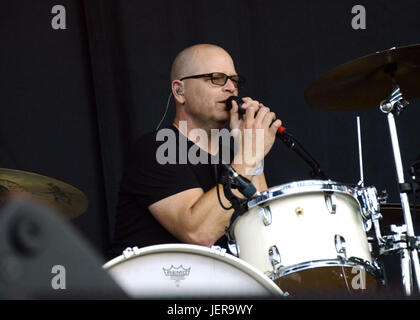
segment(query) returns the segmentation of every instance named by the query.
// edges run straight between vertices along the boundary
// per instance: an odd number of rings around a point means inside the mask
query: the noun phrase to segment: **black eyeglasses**
[[[212,72],[214,73],[203,74],[184,77],[179,80],[181,81],[186,79],[197,78],[210,78],[211,82],[216,85],[223,86],[227,83],[228,79],[230,79],[233,83],[236,89],[242,86],[245,82],[245,78],[239,75],[235,75],[229,76],[223,73],[217,72]]]

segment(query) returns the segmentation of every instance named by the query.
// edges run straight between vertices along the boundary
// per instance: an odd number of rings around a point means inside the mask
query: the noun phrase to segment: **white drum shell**
[[[334,239],[338,235],[345,239],[346,254],[347,258],[354,257],[370,262],[372,261],[358,201],[353,196],[335,191],[336,203],[336,213],[330,213],[327,207],[324,192],[319,191],[285,195],[265,202],[252,208],[242,216],[238,218],[232,226],[233,234],[240,251],[239,257],[268,275],[272,274],[273,268],[269,258],[269,248],[275,245],[279,250],[282,266],[286,267],[310,261],[337,259],[338,255]],[[269,206],[272,214],[272,223],[267,226],[263,223],[261,206]]]
[[[239,259],[228,254],[221,255],[217,254],[209,248],[200,246],[183,244],[167,244],[152,246],[138,249],[137,253],[128,258],[120,256],[106,263],[104,267],[129,296],[135,298],[168,298],[172,297],[181,298],[202,297],[248,297],[279,296],[283,294],[276,284],[258,270]]]

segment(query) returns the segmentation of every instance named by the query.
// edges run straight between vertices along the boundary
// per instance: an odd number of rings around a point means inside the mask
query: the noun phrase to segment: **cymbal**
[[[341,65],[317,79],[305,92],[305,100],[308,105],[319,108],[334,110],[360,110],[374,108],[379,108],[380,103],[390,95],[394,88],[394,83],[399,85],[404,99],[408,101],[420,97],[420,45],[416,44],[387,50],[368,55],[346,63]]]
[[[61,181],[34,173],[16,170],[0,168],[0,194],[4,195],[9,193],[22,194],[26,194],[35,199],[51,205],[55,209],[64,214],[65,218],[72,219],[79,216],[88,209],[88,199],[83,193],[76,188],[68,184]]]

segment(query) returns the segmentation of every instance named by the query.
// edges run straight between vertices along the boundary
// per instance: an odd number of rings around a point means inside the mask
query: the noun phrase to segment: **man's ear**
[[[174,98],[178,103],[183,104],[185,103],[184,90],[184,84],[182,81],[178,80],[174,80],[172,83],[172,91]]]

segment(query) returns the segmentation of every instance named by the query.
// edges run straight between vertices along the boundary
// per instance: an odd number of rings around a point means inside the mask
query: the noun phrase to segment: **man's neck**
[[[179,131],[191,141],[197,145],[208,153],[212,155],[216,155],[219,150],[219,128],[214,128],[210,125],[197,124],[197,123],[191,120],[181,119],[179,117],[175,117],[173,124]]]

